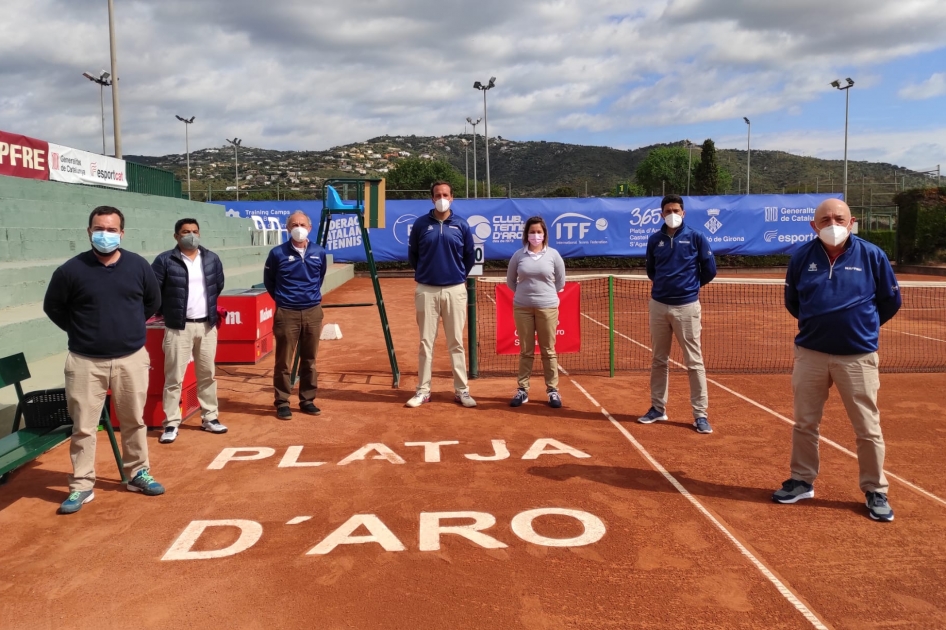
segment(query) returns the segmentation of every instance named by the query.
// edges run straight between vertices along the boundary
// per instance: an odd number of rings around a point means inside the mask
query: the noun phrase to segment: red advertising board
[[[43,180],[49,180],[48,157],[48,142],[16,134],[0,131],[0,175]]]
[[[581,345],[580,295],[580,285],[576,282],[566,282],[564,290],[560,293],[559,320],[556,332],[556,341],[555,346],[557,354],[579,353]],[[505,284],[499,283],[496,287],[496,324],[497,354],[520,354],[520,345],[513,314],[513,293]],[[541,353],[536,339],[535,352],[537,356]]]

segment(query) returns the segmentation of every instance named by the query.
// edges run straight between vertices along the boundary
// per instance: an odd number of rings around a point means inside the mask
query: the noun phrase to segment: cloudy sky
[[[316,150],[386,134],[436,135],[463,132],[465,118],[483,116],[482,94],[471,85],[496,75],[496,87],[488,93],[489,133],[518,140],[549,140],[627,148],[688,138],[697,142],[711,136],[721,147],[745,147],[745,115],[752,121],[752,146],[832,158],[843,154],[844,94],[829,86],[831,80],[851,76],[850,158],[891,162],[918,169],[946,163],[946,3],[941,0],[452,0],[187,0],[115,0],[124,153],[154,155],[183,152],[183,126],[173,116],[197,116],[190,135],[191,149],[221,146],[227,137],[241,136],[246,146]],[[99,89],[80,74],[110,69],[106,0],[0,0],[0,129],[101,152]],[[108,149],[111,153],[111,102],[106,90]]]

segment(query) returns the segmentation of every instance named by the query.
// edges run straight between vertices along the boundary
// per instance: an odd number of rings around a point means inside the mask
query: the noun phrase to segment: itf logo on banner
[[[585,215],[577,213],[564,213],[555,218],[551,223],[550,231],[554,234],[555,243],[562,245],[569,244],[573,245],[577,244],[584,245],[590,244],[599,245],[607,245],[608,241],[606,233],[608,222],[603,216],[595,220]]]
[[[580,285],[576,282],[566,282],[564,290],[560,293],[559,320],[556,331],[555,354],[577,353],[581,350],[580,299]],[[503,355],[518,355],[520,351],[520,341],[518,337],[513,314],[513,303],[514,293],[503,283],[498,283],[496,287],[496,353]],[[540,354],[537,338],[534,343],[536,357]]]

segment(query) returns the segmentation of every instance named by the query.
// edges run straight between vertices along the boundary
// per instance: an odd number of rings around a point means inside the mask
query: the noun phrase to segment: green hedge
[[[899,209],[897,240],[897,260],[901,263],[918,263],[940,261],[946,261],[946,188],[911,189],[897,194],[894,199]]]
[[[897,233],[893,231],[860,231],[857,236],[878,246],[885,252],[890,260],[896,260]]]

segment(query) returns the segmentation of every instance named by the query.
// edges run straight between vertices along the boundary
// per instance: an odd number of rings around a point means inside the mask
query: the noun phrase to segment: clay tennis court
[[[163,445],[150,433],[152,469],[168,494],[151,498],[123,490],[106,441],[99,440],[96,499],[73,516],[54,514],[65,495],[69,447],[62,445],[15,473],[0,491],[0,625],[4,628],[310,628],[946,628],[946,500],[943,455],[946,450],[946,376],[939,374],[884,374],[880,398],[896,522],[882,525],[868,519],[857,484],[854,438],[836,393],[831,392],[822,429],[822,469],[815,499],[795,505],[774,505],[768,497],[788,475],[792,407],[789,375],[709,374],[711,436],[691,430],[685,373],[672,371],[668,422],[643,427],[634,420],[649,407],[648,374],[562,376],[563,409],[555,411],[536,401],[514,410],[507,406],[515,387],[514,374],[471,381],[475,410],[454,405],[446,350],[437,339],[433,401],[416,410],[403,407],[417,380],[412,279],[382,281],[402,373],[401,390],[393,390],[375,309],[327,310],[326,322],[339,322],[345,338],[321,344],[319,416],[277,420],[272,409],[271,358],[256,366],[220,366],[221,419],[231,428],[225,436],[204,433],[189,419],[175,444]],[[371,281],[358,278],[327,296],[326,303],[371,302]],[[241,535],[256,542],[227,557],[199,558],[237,543]],[[215,522],[194,539],[198,520]]]

